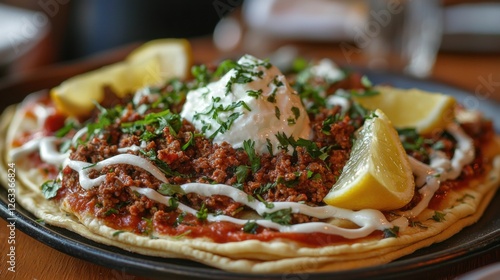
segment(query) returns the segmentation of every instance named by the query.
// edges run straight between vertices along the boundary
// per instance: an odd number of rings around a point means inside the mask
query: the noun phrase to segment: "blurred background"
[[[191,37],[202,36],[211,34],[220,18],[211,1],[195,0],[187,1],[175,0],[171,1],[153,0],[143,1],[129,0],[0,0],[0,15],[6,15],[0,18],[0,43],[4,50],[0,51],[0,62],[3,67],[3,75],[20,71],[25,71],[48,64],[85,57],[102,51],[134,42],[139,42],[161,37]]]
[[[281,47],[296,42],[323,44],[341,51],[342,57],[340,64],[361,64],[368,67],[403,71],[421,78],[431,74],[437,52],[482,53],[500,53],[500,1],[432,0],[407,1],[361,0],[350,1],[336,0],[210,0],[169,1],[153,0],[145,1],[131,0],[0,0],[0,78],[19,75],[50,65],[86,58],[125,45],[165,37],[206,38],[219,54],[227,54],[247,52],[267,56]]]

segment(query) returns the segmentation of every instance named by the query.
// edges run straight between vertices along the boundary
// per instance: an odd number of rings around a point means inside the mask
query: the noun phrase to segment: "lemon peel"
[[[96,102],[101,102],[104,98],[104,87],[108,85],[119,98],[144,86],[158,84],[171,78],[187,78],[192,62],[191,46],[186,39],[158,39],[145,43],[130,53],[125,60],[72,77],[64,81],[59,85],[51,89],[50,95],[58,111],[66,115],[78,117],[88,115],[94,107]]]
[[[374,88],[380,93],[376,95],[363,97],[355,97],[353,99],[369,110],[381,109],[388,117],[396,128],[415,128],[418,133],[425,134],[430,134],[436,130],[441,130],[454,120],[454,109],[456,102],[454,98],[450,96],[438,93],[432,93],[417,89],[403,89],[386,86],[378,86]]]

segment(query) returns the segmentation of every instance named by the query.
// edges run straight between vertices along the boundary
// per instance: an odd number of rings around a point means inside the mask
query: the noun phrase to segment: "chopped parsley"
[[[423,229],[427,229],[428,227],[423,224],[422,222],[418,221],[410,221],[409,226],[412,227],[418,227]]]
[[[182,174],[178,174],[180,173],[174,171],[169,167],[167,163],[157,158],[156,151],[154,150],[144,151],[146,150],[139,150],[140,153],[144,155],[144,156],[155,164],[155,166],[159,168],[165,175],[172,176],[182,176]]]
[[[196,217],[200,220],[206,220],[208,216],[208,210],[205,205],[204,202],[201,206],[201,207],[196,213]]]
[[[254,221],[247,221],[249,222],[245,223],[242,229],[245,233],[256,234],[257,230],[259,227],[259,225]]]
[[[71,140],[67,140],[62,143],[61,144],[59,148],[59,152],[61,153],[65,153],[71,148],[72,142]]]
[[[369,79],[366,75],[364,75],[362,76],[360,81],[363,86],[367,88],[369,88],[373,86],[372,82]]]
[[[424,161],[428,159],[429,155],[426,149],[426,145],[429,141],[425,139],[413,128],[401,128],[396,130],[400,137],[402,144],[404,148],[408,153],[411,152],[417,153],[423,156]]]
[[[298,185],[301,174],[301,172],[294,172],[295,178],[290,180],[287,180],[283,177],[278,177],[278,178],[276,182],[277,184],[281,184],[287,187],[288,188],[294,188]]]
[[[271,103],[276,103],[276,94],[277,88],[275,88],[272,93],[268,96],[266,100]]]
[[[178,240],[183,238],[188,235],[192,232],[192,230],[188,230],[180,234],[173,237],[173,238]]]
[[[96,108],[100,111],[97,121],[93,123],[87,124],[87,141],[97,134],[102,133],[106,128],[112,124],[118,119],[119,119],[123,112],[123,108],[119,105],[112,108],[107,108],[102,107],[99,103],[95,103]]]
[[[267,183],[254,190],[254,194],[264,194],[268,192],[270,190],[276,187],[277,185],[277,183],[275,182],[273,183]]]
[[[251,165],[251,169],[253,173],[256,173],[260,168],[261,167],[260,158],[255,151],[255,141],[249,140],[245,140],[243,143],[243,147],[249,159]]]
[[[178,208],[179,204],[178,200],[174,197],[171,197],[169,200],[168,205],[171,210],[174,210]]]
[[[331,135],[330,128],[331,130],[331,125],[340,121],[341,121],[342,117],[340,112],[333,115],[329,115],[322,123],[322,127],[321,130],[323,134],[327,135]]]
[[[307,139],[300,138],[297,140],[294,139],[293,136],[288,136],[283,132],[279,132],[275,135],[277,139],[280,144],[278,147],[283,150],[288,151],[288,147],[290,146],[294,149],[298,147],[304,147],[308,153],[314,158],[318,158],[324,161],[328,156],[328,152],[332,147],[330,146],[319,148],[315,142]]]
[[[75,123],[73,121],[69,121],[68,123],[67,121],[63,127],[56,131],[54,135],[59,138],[61,138],[65,136],[73,129],[77,127]]]
[[[211,76],[206,65],[202,64],[200,65],[195,65],[191,68],[191,72],[197,83],[197,86],[200,87],[207,85],[210,81],[211,80]]]
[[[182,224],[186,215],[186,212],[181,212],[177,217],[175,223],[174,222],[173,227],[177,227],[178,225]]]
[[[283,225],[287,225],[291,224],[292,220],[292,211],[291,207],[286,209],[282,209],[271,213],[265,213],[263,214],[263,218],[267,220],[271,220],[273,222]]]
[[[163,195],[170,196],[177,194],[181,194],[184,195],[185,193],[183,189],[182,189],[180,185],[164,183],[162,183],[159,187],[157,191],[161,194]]]
[[[446,213],[441,212],[437,211],[435,211],[433,216],[429,219],[431,219],[437,222],[441,222],[446,220],[445,217]]]
[[[104,214],[105,216],[109,216],[113,214],[118,214],[119,212],[118,210],[113,208],[109,208]]]
[[[215,72],[214,71],[214,76],[217,77],[221,77],[231,70],[232,69],[238,66],[238,65],[235,61],[231,60],[225,60],[221,62]]]
[[[126,232],[123,230],[117,230],[119,231],[115,231],[112,235],[114,237],[118,236],[120,234]]]
[[[255,141],[249,140],[244,140],[243,143],[243,148],[247,155],[250,162],[250,166],[246,165],[241,165],[237,166],[235,171],[236,179],[237,184],[233,185],[235,187],[241,190],[243,189],[243,185],[247,179],[250,174],[250,172],[255,173],[260,169],[260,158],[255,151]]]
[[[237,179],[237,183],[242,186],[245,181],[250,174],[250,167],[246,165],[241,165],[237,167],[236,170],[235,174]]]
[[[386,238],[397,237],[399,233],[399,227],[397,226],[392,227],[394,228],[387,228],[383,230],[384,238]]]
[[[275,108],[275,115],[278,120],[280,120],[281,114],[280,110],[276,105]]]
[[[361,97],[359,98],[365,97],[369,97],[374,96],[379,94],[379,92],[375,90],[371,89],[367,89],[361,90],[353,89],[349,91],[349,94],[354,97]]]
[[[292,72],[298,73],[304,70],[309,66],[309,62],[305,59],[300,57],[296,58],[295,58],[292,63]]]
[[[193,132],[189,132],[190,136],[189,140],[181,147],[181,150],[185,151],[187,149],[194,144],[194,142],[195,134]]]
[[[141,136],[141,140],[149,141],[159,136],[163,135],[163,130],[168,127],[170,134],[176,136],[180,129],[182,125],[182,121],[180,115],[172,113],[169,109],[163,111],[156,113],[151,113],[146,115],[144,119],[133,122],[123,123],[122,122],[121,127],[123,132],[132,134],[138,131],[144,131]],[[148,125],[149,126],[155,129],[153,131],[147,130]]]
[[[249,90],[246,92],[248,96],[255,97],[253,98],[257,99],[261,96],[263,91],[261,90],[263,89],[258,89],[260,90]]]
[[[270,209],[274,208],[274,204],[271,202],[269,202],[262,198],[263,197],[259,194],[256,195],[258,200],[265,205],[266,208]]]
[[[233,84],[245,84],[253,81],[256,79],[262,79],[264,72],[262,71],[255,71],[254,68],[259,66],[263,66],[264,68],[269,69],[272,65],[267,61],[251,63],[245,63],[239,64],[229,60],[223,62],[215,72],[215,76],[221,76],[228,72],[229,70],[234,69],[235,74],[231,77],[226,85],[226,94],[229,94],[232,90]]]
[[[349,115],[351,118],[352,119],[360,118],[365,119],[368,114],[369,116],[370,111],[363,107],[363,106],[356,102],[353,102],[351,107],[349,111]]]
[[[145,223],[145,227],[142,232],[146,234],[150,234],[152,232],[153,228],[153,223],[152,219],[144,217],[142,217],[142,221],[146,222]],[[152,236],[149,236],[153,239],[156,239]]]
[[[292,112],[296,120],[300,117],[300,109],[297,107],[293,106],[291,109]]]
[[[212,105],[210,109],[206,112],[198,113],[194,114],[194,120],[201,120],[203,125],[201,130],[204,134],[207,130],[211,129],[211,125],[206,123],[200,116],[207,116],[215,121],[219,124],[219,128],[207,138],[214,139],[216,135],[220,133],[222,134],[229,130],[234,122],[242,113],[238,112],[234,112],[235,109],[241,107],[251,112],[251,108],[245,102],[241,100],[225,106],[223,104],[219,104],[220,100],[220,97],[212,97]],[[230,113],[226,118],[222,118],[219,116],[223,113],[227,113],[223,115]]]
[[[50,180],[45,182],[44,182],[41,187],[42,194],[43,194],[46,199],[50,199],[56,196],[57,195],[57,191],[61,188],[61,182],[57,180]]]
[[[469,194],[466,194],[460,198],[456,200],[457,202],[464,203],[467,198],[473,199],[475,198],[474,196]]]

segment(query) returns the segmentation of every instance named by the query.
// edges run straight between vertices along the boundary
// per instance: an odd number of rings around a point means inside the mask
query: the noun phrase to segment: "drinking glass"
[[[354,40],[366,56],[367,62],[370,68],[398,71],[418,77],[426,77],[431,73],[440,44],[442,33],[442,12],[439,0],[366,0],[366,6],[367,20],[364,25],[356,27],[354,31]]]

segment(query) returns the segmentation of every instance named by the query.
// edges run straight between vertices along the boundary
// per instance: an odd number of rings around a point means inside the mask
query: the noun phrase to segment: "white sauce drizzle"
[[[157,94],[152,94],[150,89],[149,87],[145,87],[136,91],[136,93],[135,93],[132,101],[134,105],[138,106],[140,102],[145,95],[147,97],[147,101],[148,103],[152,103],[158,100],[160,96]]]
[[[424,184],[418,191],[421,195],[421,200],[413,209],[399,213],[406,217],[415,217],[419,215],[422,211],[426,209],[435,192],[439,189],[440,183],[441,182],[437,176],[436,171],[429,166],[417,160],[412,157],[409,157],[411,166],[413,171],[416,176],[416,184],[420,186],[423,180]]]
[[[83,128],[76,132],[72,139],[72,144],[73,146],[77,146],[78,142],[79,138],[80,139],[87,133],[88,129],[87,127],[83,127]]]
[[[475,152],[472,139],[468,136],[458,124],[452,123],[447,127],[447,131],[454,137],[457,142],[455,151],[452,160],[446,159],[444,153],[435,150],[431,155],[431,161],[429,166],[411,157],[409,157],[413,172],[416,176],[416,185],[421,186],[418,191],[422,196],[421,200],[413,209],[399,213],[407,217],[414,217],[419,215],[422,211],[426,209],[435,192],[438,190],[441,182],[452,179],[456,179],[460,174],[464,166],[471,163],[475,156]]]
[[[447,127],[447,131],[454,137],[457,142],[457,146],[455,150],[454,155],[451,161],[451,169],[446,172],[442,172],[440,179],[443,181],[450,179],[456,179],[460,174],[464,166],[471,163],[474,159],[475,155],[475,151],[472,140],[462,129],[458,124],[452,123]],[[435,165],[431,160],[431,166],[434,167]]]
[[[146,142],[144,141],[142,141],[140,146],[135,145],[135,144],[131,146],[127,147],[119,148],[116,150],[120,153],[128,153],[126,152],[131,151],[136,152],[146,148]]]
[[[147,171],[152,175],[159,180],[163,182],[168,182],[168,181],[164,174],[154,165],[148,160],[139,156],[134,155],[130,154],[121,154],[106,159],[95,164],[91,164],[86,162],[69,160],[68,166],[74,170],[79,173],[79,180],[80,184],[83,188],[87,190],[104,182],[106,175],[102,175],[92,180],[89,176],[90,170],[96,170],[100,171],[105,167],[109,165],[118,164],[126,164],[138,167],[143,169]]]
[[[41,104],[36,104],[33,109],[32,111],[35,115],[37,118],[37,123],[39,127],[42,127],[44,124],[48,116],[51,116],[49,115],[53,114],[54,110],[53,108],[49,108],[45,106],[39,105]]]
[[[28,155],[33,152],[37,151],[39,149],[40,145],[41,138],[34,138],[23,144],[22,146],[14,148],[9,152],[9,156],[12,161],[16,161],[20,158]]]
[[[61,143],[62,139],[55,137],[37,137],[27,142],[23,145],[19,147],[15,148],[11,150],[9,155],[12,161],[15,161],[22,157],[26,156],[38,150],[42,161],[58,166],[62,165],[67,160],[69,156],[69,152],[65,153],[60,153],[57,149],[57,144]]]
[[[264,203],[256,201],[249,202],[247,194],[230,186],[224,185],[213,185],[194,183],[181,185],[182,189],[187,192],[192,192],[204,195],[219,194],[226,195],[246,205],[255,210],[260,214],[269,213],[284,209],[291,208],[294,213],[301,213],[315,217],[324,218],[336,217],[350,220],[357,224],[361,228],[351,229],[343,228],[330,224],[322,222],[314,222],[291,225],[281,225],[272,221],[263,219],[251,220],[262,226],[284,232],[294,232],[307,233],[318,232],[338,235],[350,239],[364,237],[376,230],[382,230],[392,227],[391,223],[387,221],[382,213],[376,210],[366,210],[354,211],[338,208],[331,206],[313,207],[298,203],[290,202],[274,202],[274,208],[268,209]],[[162,195],[152,189],[132,187],[133,190],[157,202],[169,206],[171,197]],[[207,220],[212,222],[225,221],[243,225],[250,220],[245,219],[239,219],[224,215],[217,215],[207,214]],[[195,215],[198,211],[179,202],[178,208],[182,211]]]
[[[70,153],[69,151],[65,153],[60,153],[57,149],[57,144],[61,143],[61,138],[51,137],[45,137],[41,139],[39,144],[40,146],[39,151],[41,159],[45,162],[58,166],[63,165],[68,158]]]
[[[310,216],[325,219],[334,217],[342,219],[347,219],[357,224],[361,228],[353,229],[345,229],[326,223],[319,222],[285,226],[266,220],[257,220],[256,222],[260,225],[278,230],[284,232],[319,232],[339,235],[348,238],[357,238],[366,236],[375,230],[382,230],[393,226],[380,211],[369,209],[354,211],[331,206],[313,207],[299,203],[291,202],[273,202],[274,207],[271,209],[267,208],[265,204],[256,200],[249,201],[247,194],[231,186],[222,184],[213,185],[198,183],[181,184],[181,188],[187,193],[196,193],[205,196],[220,195],[224,195],[253,209],[260,215],[290,208],[293,213],[301,213]],[[104,167],[113,164],[128,164],[136,166],[148,171],[155,177],[166,184],[168,180],[161,171],[147,160],[141,157],[129,154],[121,154],[107,159],[93,165],[86,162],[76,161],[69,161],[68,166],[79,173],[79,182],[82,187],[87,190],[101,184],[105,181],[106,176],[102,175],[96,178],[90,178],[89,174],[91,170],[100,170]],[[170,197],[163,196],[154,190],[150,189],[133,187],[132,189],[146,196],[151,199],[168,206]],[[216,215],[209,214],[208,221],[227,221],[239,224],[244,224],[250,220],[238,219],[222,215]],[[181,203],[179,204],[180,210],[193,214],[197,211]]]

